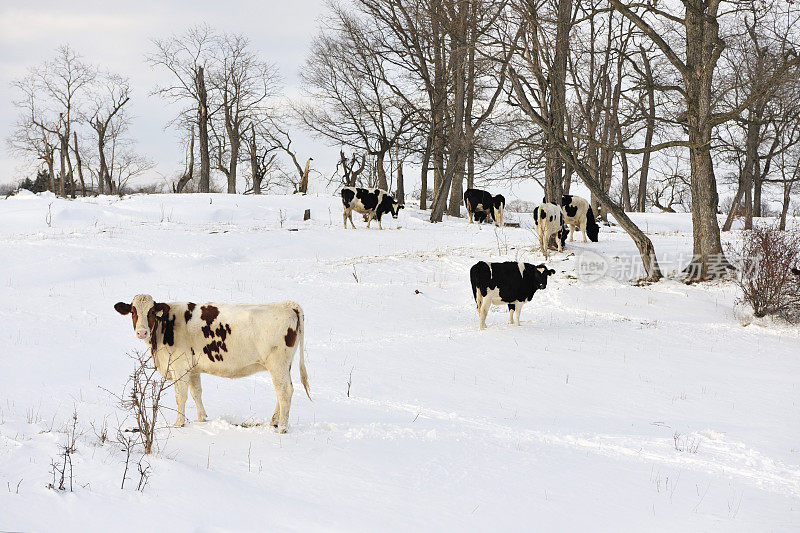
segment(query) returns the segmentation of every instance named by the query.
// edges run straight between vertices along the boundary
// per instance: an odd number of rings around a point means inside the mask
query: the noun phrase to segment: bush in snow
[[[744,233],[740,249],[733,251],[739,259],[739,275],[736,281],[742,291],[742,301],[752,307],[755,317],[774,315],[792,321],[800,320],[800,275],[797,270],[800,266],[800,234],[795,231],[783,231],[771,226],[759,226]]]

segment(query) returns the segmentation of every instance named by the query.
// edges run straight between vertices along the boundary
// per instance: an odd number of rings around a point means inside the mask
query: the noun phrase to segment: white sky
[[[52,57],[58,44],[69,44],[88,62],[130,77],[132,96],[129,110],[134,117],[131,135],[137,142],[138,150],[156,162],[156,168],[136,182],[161,181],[161,175],[172,177],[183,165],[182,151],[173,132],[164,130],[165,124],[174,114],[160,98],[149,94],[166,75],[161,71],[154,71],[145,63],[144,55],[152,49],[150,40],[182,32],[190,26],[206,23],[218,30],[246,34],[251,40],[252,46],[263,58],[276,64],[284,80],[287,94],[298,93],[297,73],[305,58],[310,40],[317,31],[320,17],[325,11],[325,0],[237,0],[230,2],[202,0],[136,0],[132,2],[77,0],[66,2],[39,0],[32,2],[0,0],[0,164],[0,183],[7,183],[30,174],[30,166],[8,152],[5,142],[10,133],[17,111],[12,104],[14,93],[10,85],[11,81],[24,75],[27,68]],[[315,166],[326,174],[333,170],[338,151],[296,129],[294,135],[299,157],[313,156]]]

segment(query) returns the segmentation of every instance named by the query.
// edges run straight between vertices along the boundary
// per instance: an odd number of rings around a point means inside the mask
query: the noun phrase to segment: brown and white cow
[[[141,294],[134,297],[132,303],[117,302],[113,307],[122,315],[131,314],[135,336],[149,344],[154,364],[161,375],[166,379],[173,380],[178,411],[177,426],[185,425],[185,406],[188,388],[196,404],[198,421],[205,421],[206,415],[202,402],[201,373],[230,378],[244,377],[265,370],[269,371],[276,391],[277,403],[270,423],[281,433],[286,433],[293,391],[290,371],[295,353],[299,350],[299,364],[301,381],[310,399],[303,349],[304,339],[304,314],[299,304],[290,301],[249,305],[245,304],[211,303],[200,305],[190,302],[155,302],[150,295]]]

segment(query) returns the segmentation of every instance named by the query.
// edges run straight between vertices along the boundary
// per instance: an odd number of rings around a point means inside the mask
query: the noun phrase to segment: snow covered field
[[[411,207],[378,229],[342,230],[341,201],[335,197],[190,195],[66,200],[30,195],[0,200],[0,530],[261,531],[491,530],[542,531],[797,531],[800,527],[800,330],[782,324],[753,323],[736,303],[736,289],[725,282],[688,287],[671,279],[643,288],[609,276],[593,283],[575,277],[579,254],[588,249],[622,265],[636,251],[626,233],[602,226],[599,244],[576,242],[546,263],[558,272],[522,313],[522,327],[508,326],[506,310],[495,308],[480,333],[467,270],[477,260],[543,261],[529,229],[479,227],[454,218],[433,226]],[[307,323],[306,346],[313,403],[303,396],[296,370],[289,434],[279,435],[267,426],[242,427],[269,420],[276,400],[268,374],[235,380],[203,376],[204,400],[210,421],[170,429],[175,414],[168,412],[148,487],[140,494],[133,481],[120,491],[124,458],[118,446],[100,443],[90,427],[132,425],[105,390],[120,391],[132,366],[125,353],[145,347],[133,335],[129,318],[119,316],[111,306],[146,292],[159,300],[260,302],[293,299],[304,305]],[[692,252],[689,215],[636,215],[666,263]],[[81,431],[74,467],[75,492],[49,491],[50,468],[74,408]],[[301,221],[305,208],[312,208],[312,221]],[[195,418],[191,398],[186,413]]]

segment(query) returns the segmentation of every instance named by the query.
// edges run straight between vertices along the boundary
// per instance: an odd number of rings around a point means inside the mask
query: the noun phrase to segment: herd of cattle
[[[303,311],[299,304],[291,301],[251,305],[207,303],[199,306],[192,302],[157,302],[149,295],[141,294],[134,297],[131,303],[119,302],[113,306],[122,315],[131,315],[135,337],[148,343],[154,365],[163,378],[174,382],[177,410],[177,426],[185,425],[185,405],[188,391],[196,403],[198,421],[205,420],[200,375],[204,373],[231,378],[243,377],[266,370],[270,373],[278,400],[270,423],[281,433],[286,433],[293,391],[290,370],[298,349],[301,382],[310,399],[303,349],[305,329]],[[479,329],[485,329],[487,315],[492,305],[508,305],[509,322],[518,325],[523,304],[530,302],[535,292],[546,288],[548,277],[556,272],[542,264],[536,265],[520,262],[480,262],[470,268],[470,281],[480,320]],[[584,240],[597,241],[599,229],[588,201],[578,196],[564,195],[561,206],[544,202],[535,209],[533,215],[540,248],[546,259],[551,238],[555,238],[557,249],[562,251],[568,232],[571,240],[576,228],[581,230]],[[382,216],[389,213],[395,220],[403,207],[387,191],[344,186],[341,193],[344,208],[343,221],[346,230],[348,219],[354,229],[352,211],[363,214],[368,226],[376,218],[380,229]],[[506,198],[476,189],[468,189],[464,194],[464,202],[471,222],[502,224]]]

